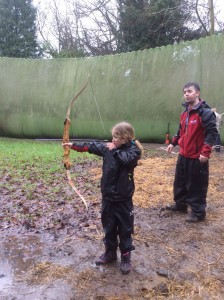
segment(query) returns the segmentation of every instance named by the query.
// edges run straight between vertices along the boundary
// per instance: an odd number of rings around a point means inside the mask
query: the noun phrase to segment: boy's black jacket
[[[134,170],[141,155],[140,149],[132,142],[123,145],[118,148],[111,150],[107,148],[105,143],[96,142],[87,143],[79,144],[75,143],[76,146],[81,147],[88,147],[88,152],[103,157],[103,161],[101,183],[101,192],[104,200],[111,201],[124,201],[131,198],[134,192],[135,188],[133,176]]]

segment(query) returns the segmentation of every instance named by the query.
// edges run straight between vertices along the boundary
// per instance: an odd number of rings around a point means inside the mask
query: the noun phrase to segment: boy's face
[[[127,142],[126,141],[126,140],[122,138],[117,135],[112,130],[112,142],[117,146],[115,147],[119,147]]]
[[[197,104],[198,100],[199,100],[200,92],[201,91],[197,91],[194,86],[189,86],[191,87],[184,88],[183,92],[184,96],[185,102],[186,103],[190,105],[194,105]]]

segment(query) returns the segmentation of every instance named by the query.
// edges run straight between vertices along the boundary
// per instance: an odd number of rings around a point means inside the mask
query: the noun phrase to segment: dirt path
[[[119,270],[119,261],[106,267],[96,267],[94,262],[96,258],[103,251],[102,238],[102,230],[100,220],[100,197],[99,190],[100,166],[99,162],[84,164],[75,167],[80,173],[87,172],[83,179],[89,188],[83,189],[84,197],[91,203],[88,213],[77,201],[65,201],[58,193],[57,205],[52,202],[51,211],[46,211],[45,218],[39,217],[31,222],[24,217],[24,223],[18,222],[18,203],[16,208],[11,204],[13,195],[19,192],[18,186],[12,193],[7,193],[4,189],[0,190],[1,200],[1,207],[8,211],[8,221],[2,213],[0,219],[0,235],[1,239],[0,250],[0,300],[83,300],[176,299],[223,299],[224,289],[224,209],[223,205],[224,195],[224,153],[214,153],[210,161],[210,183],[208,197],[207,217],[206,221],[198,224],[189,224],[185,222],[186,214],[174,214],[164,210],[165,205],[172,202],[172,185],[177,154],[169,155],[160,149],[161,145],[144,145],[147,149],[145,158],[135,172],[136,190],[134,199],[135,205],[135,226],[134,243],[136,250],[132,252],[133,271],[128,275],[122,275]],[[20,213],[25,215],[24,208],[28,207],[27,199],[22,199]],[[39,193],[36,197],[45,210],[44,201]],[[62,184],[70,196],[70,190],[64,178]],[[17,208],[16,216],[12,214]]]

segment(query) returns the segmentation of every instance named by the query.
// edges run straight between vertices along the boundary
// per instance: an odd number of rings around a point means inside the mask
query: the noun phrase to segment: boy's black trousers
[[[176,203],[177,207],[182,208],[186,208],[188,204],[191,208],[193,214],[199,217],[204,217],[205,215],[206,202],[206,198],[208,187],[209,170],[209,166],[208,162],[206,163],[202,163],[197,159],[193,159],[184,157],[179,155],[176,166],[174,185],[174,200]]]
[[[132,250],[134,250],[134,246],[132,244],[132,236],[134,229],[134,220],[133,203],[132,199],[128,199],[124,201],[114,202],[109,201],[103,199],[102,206],[101,219],[105,235],[104,238],[104,243],[107,250],[116,251],[118,246],[119,246],[121,253],[123,254]],[[119,244],[118,241],[118,236],[119,238]]]

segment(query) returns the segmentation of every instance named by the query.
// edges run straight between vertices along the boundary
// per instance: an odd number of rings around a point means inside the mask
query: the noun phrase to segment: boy
[[[131,269],[131,251],[135,249],[132,243],[132,235],[134,227],[134,221],[133,202],[132,198],[135,189],[134,180],[134,170],[142,154],[143,149],[139,141],[135,139],[134,129],[130,123],[125,122],[121,122],[113,126],[112,131],[112,142],[106,144],[101,142],[79,143],[67,143],[62,146],[68,146],[75,151],[82,152],[89,151],[89,153],[97,155],[103,158],[102,176],[101,181],[102,205],[101,218],[103,229],[105,234],[103,239],[105,247],[105,252],[96,260],[96,265],[105,265],[117,260],[117,248],[120,247],[121,257],[120,269],[123,274],[128,274]]]

